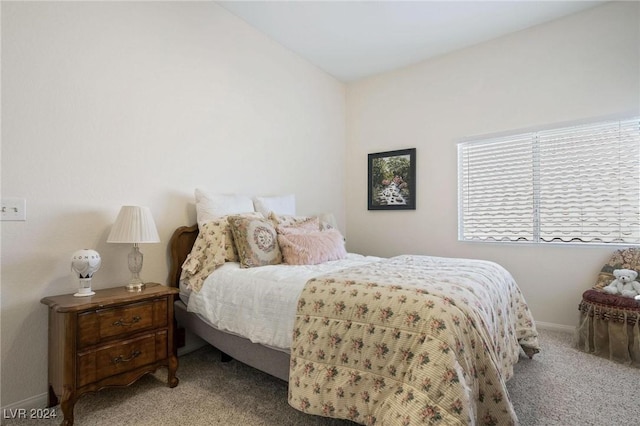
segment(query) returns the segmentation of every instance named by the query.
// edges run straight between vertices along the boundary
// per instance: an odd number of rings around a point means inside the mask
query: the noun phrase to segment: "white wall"
[[[577,306],[582,292],[594,284],[597,273],[615,248],[603,247],[462,243],[457,241],[457,187],[456,142],[463,138],[627,113],[640,113],[640,5],[636,1],[609,4],[403,69],[350,84],[347,90],[347,207],[348,245],[350,250],[385,256],[410,253],[490,259],[501,263],[512,272],[523,291],[537,321],[573,327],[577,324]],[[413,211],[367,211],[367,153],[417,147],[417,209]]]
[[[102,254],[103,266],[93,279],[94,289],[124,284],[129,276],[125,258],[131,247],[106,243],[106,237],[121,205],[138,204],[151,207],[163,243],[142,246],[145,260],[142,276],[147,281],[167,282],[167,243],[174,228],[195,222],[192,190],[201,184],[218,193],[275,194],[296,193],[299,213],[334,212],[342,229],[345,222],[345,90],[342,84],[262,35],[212,2],[2,2],[2,197],[22,197],[27,199],[27,222],[2,222],[1,307],[2,407],[43,402],[47,387],[47,308],[38,301],[45,296],[72,292],[78,287],[70,273],[70,255],[79,248],[94,248]]]

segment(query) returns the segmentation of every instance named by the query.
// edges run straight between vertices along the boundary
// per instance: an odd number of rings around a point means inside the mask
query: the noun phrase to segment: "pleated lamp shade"
[[[158,243],[160,240],[155,223],[149,208],[140,206],[123,206],[120,211],[112,228],[107,240],[108,243]]]

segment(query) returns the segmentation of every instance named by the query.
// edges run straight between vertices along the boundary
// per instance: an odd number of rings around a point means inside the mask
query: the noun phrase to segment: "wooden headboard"
[[[182,265],[190,252],[199,233],[197,224],[190,226],[182,226],[176,229],[171,237],[169,245],[170,253],[170,262],[168,282],[168,286],[173,287],[179,287],[179,282],[182,270]]]

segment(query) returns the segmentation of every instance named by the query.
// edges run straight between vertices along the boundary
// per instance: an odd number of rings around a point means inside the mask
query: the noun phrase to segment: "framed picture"
[[[368,210],[415,210],[416,202],[416,167],[415,162],[416,148],[368,154]]]

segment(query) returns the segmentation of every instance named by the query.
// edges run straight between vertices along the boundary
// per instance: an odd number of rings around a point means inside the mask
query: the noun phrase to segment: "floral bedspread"
[[[505,425],[518,423],[504,383],[513,375],[513,365],[519,360],[520,346],[538,349],[537,333],[531,314],[519,289],[510,274],[498,264],[488,261],[420,256],[400,256],[328,274],[312,279],[306,284],[298,303],[292,346],[289,385],[289,404],[309,414],[348,419],[362,424],[397,425],[434,424],[469,425]]]

